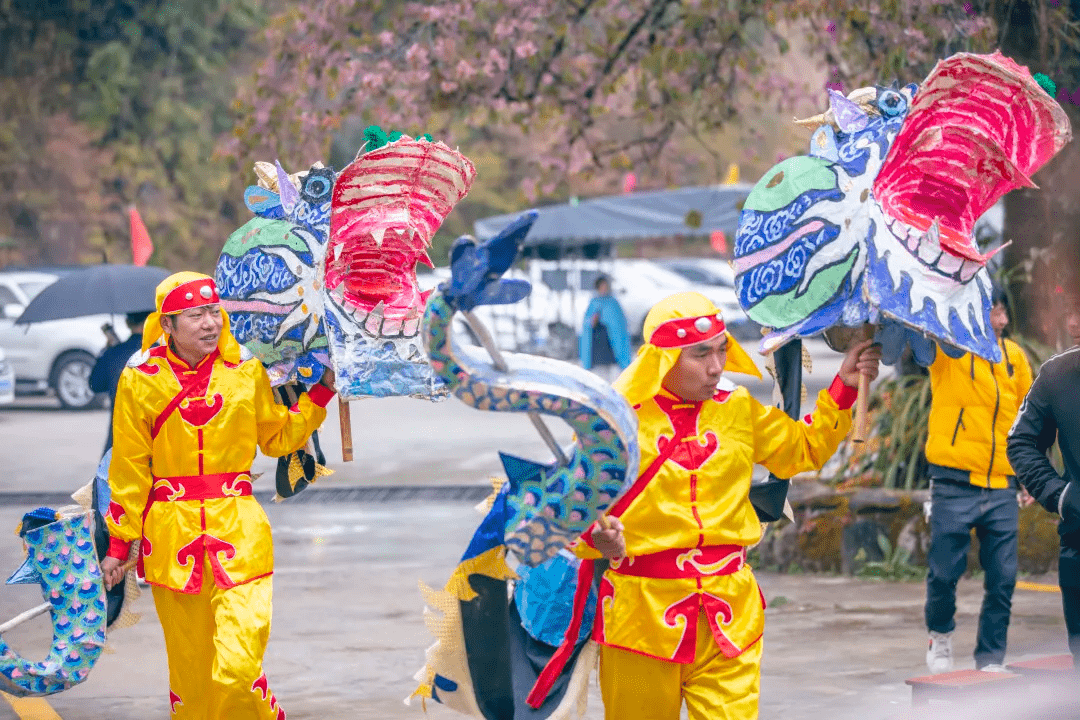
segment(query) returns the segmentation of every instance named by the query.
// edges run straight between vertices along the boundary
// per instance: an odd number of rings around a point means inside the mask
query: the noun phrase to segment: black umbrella
[[[26,324],[99,314],[122,314],[153,311],[155,307],[155,291],[158,284],[172,273],[160,267],[102,264],[81,269],[62,276],[54,283],[43,290],[35,297],[17,320],[15,324]]]

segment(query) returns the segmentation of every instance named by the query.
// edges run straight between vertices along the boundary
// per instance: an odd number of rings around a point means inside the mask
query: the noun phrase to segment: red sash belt
[[[638,577],[665,579],[694,578],[709,576],[729,575],[742,568],[746,559],[746,548],[738,545],[718,545],[687,549],[671,549],[646,555],[621,559],[610,563],[611,571],[623,575]]]
[[[182,500],[202,500],[232,497],[248,496],[252,494],[252,487],[249,470],[245,471],[201,475],[166,477],[154,477],[154,485],[149,495],[148,506],[155,502],[168,502]]]

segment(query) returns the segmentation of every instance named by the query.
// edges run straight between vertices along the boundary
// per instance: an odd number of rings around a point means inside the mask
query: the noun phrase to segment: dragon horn
[[[254,166],[254,171],[258,179],[258,186],[275,193],[279,193],[278,186],[277,172],[274,164],[264,161],[257,161]]]
[[[300,199],[298,190],[290,177],[282,167],[279,162],[275,162],[275,167],[277,178],[278,189],[282,207],[287,213],[292,211],[295,206],[299,203]]]
[[[822,126],[827,124],[832,126],[836,130],[840,129],[836,119],[835,114],[831,108],[825,112],[802,120],[796,119],[795,124],[801,127],[807,128],[813,131]]]

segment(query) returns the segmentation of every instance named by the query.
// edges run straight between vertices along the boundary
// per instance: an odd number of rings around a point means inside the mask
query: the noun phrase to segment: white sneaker
[[[989,664],[977,669],[983,672],[998,673],[1009,673],[1010,671],[1004,666],[1000,664]]]
[[[929,631],[929,648],[926,655],[927,666],[931,674],[938,674],[951,671],[954,667],[952,649],[952,633],[940,633]]]

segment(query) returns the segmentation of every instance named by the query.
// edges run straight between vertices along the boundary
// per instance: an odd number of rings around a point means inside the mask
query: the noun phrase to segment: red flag
[[[137,266],[145,266],[153,252],[154,247],[146,227],[141,218],[136,208],[132,206],[129,211],[133,264]]]
[[[710,234],[710,240],[712,248],[719,254],[726,255],[728,251],[727,243],[725,233],[722,231],[715,231]]]
[[[623,193],[631,193],[635,191],[636,187],[636,174],[632,173],[626,173],[623,180]]]

